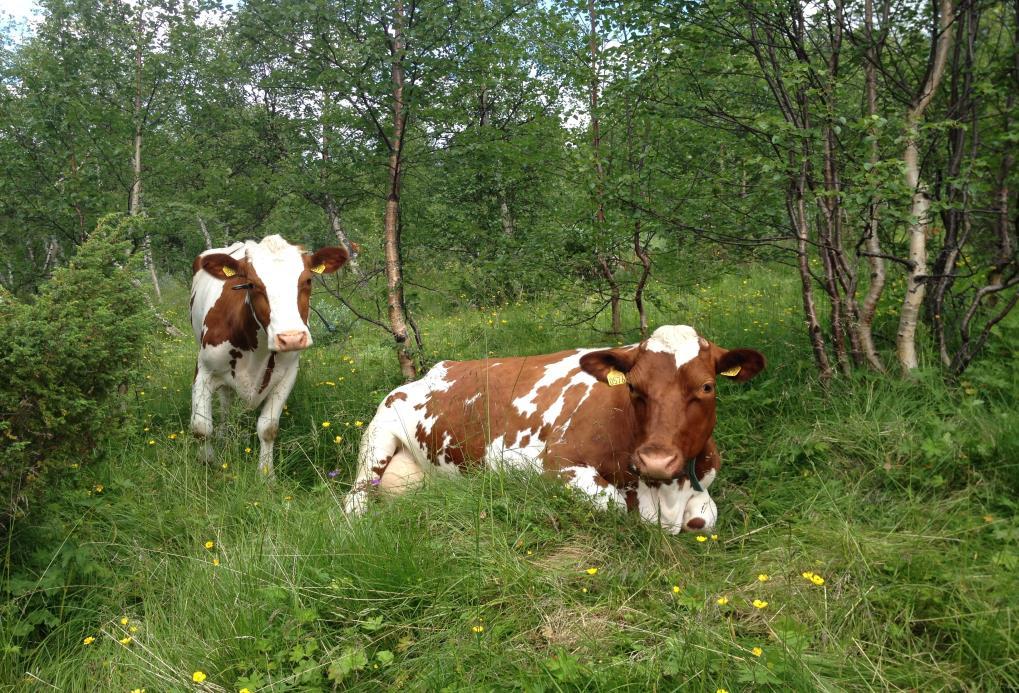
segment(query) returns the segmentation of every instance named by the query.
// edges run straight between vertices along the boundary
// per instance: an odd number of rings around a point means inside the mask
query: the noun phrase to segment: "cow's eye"
[[[713,392],[714,388],[713,384],[709,382],[702,385],[702,392],[709,394]]]

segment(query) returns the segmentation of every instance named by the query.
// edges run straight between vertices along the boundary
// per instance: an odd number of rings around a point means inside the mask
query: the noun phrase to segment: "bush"
[[[102,220],[68,265],[55,271],[32,301],[19,301],[7,292],[0,294],[0,370],[4,375],[0,383],[0,526],[4,525],[16,507],[27,499],[25,490],[43,475],[47,466],[88,455],[103,431],[111,429],[111,420],[117,409],[114,395],[136,364],[149,329],[150,311],[136,279],[127,236],[130,220],[111,216]]]

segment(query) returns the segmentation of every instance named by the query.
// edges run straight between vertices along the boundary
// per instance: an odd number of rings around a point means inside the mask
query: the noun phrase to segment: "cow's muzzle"
[[[310,343],[310,336],[309,332],[300,330],[277,333],[275,339],[275,350],[280,352],[297,351],[302,350],[308,347]]]

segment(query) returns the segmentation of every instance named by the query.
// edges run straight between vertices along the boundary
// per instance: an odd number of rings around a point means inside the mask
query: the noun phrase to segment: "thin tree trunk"
[[[506,237],[512,237],[515,232],[514,222],[508,204],[505,192],[500,186],[499,194],[500,220],[503,232]]]
[[[871,195],[864,234],[864,245],[870,270],[870,283],[860,310],[856,328],[861,350],[867,361],[874,370],[884,372],[885,368],[874,343],[872,327],[877,308],[886,280],[885,262],[881,256],[881,250],[878,232],[880,199],[876,192]],[[873,0],[865,0],[865,28],[868,46],[865,64],[865,85],[868,126],[871,139],[868,161],[873,166],[879,162],[879,147],[875,125],[877,112],[876,73],[877,52],[873,32]]]
[[[589,44],[591,77],[590,88],[590,106],[592,149],[595,173],[595,213],[596,259],[601,269],[601,274],[609,286],[611,311],[611,334],[618,335],[622,332],[621,315],[621,295],[618,282],[615,277],[615,258],[609,253],[605,253],[600,249],[605,231],[604,185],[605,175],[601,157],[600,121],[598,107],[600,83],[598,73],[599,68],[597,15],[594,0],[588,0],[588,11],[590,26]]]
[[[346,265],[355,275],[360,276],[360,272],[357,258],[357,247],[350,239],[343,224],[339,209],[334,196],[327,190],[323,190],[323,197],[316,200],[324,207],[330,227],[339,242],[348,252],[348,259]],[[330,98],[328,90],[323,90],[322,97],[322,134],[321,157],[323,165],[321,169],[321,178],[325,178],[327,167],[331,158],[332,134],[332,129],[327,120],[327,113],[330,107]]]
[[[633,237],[634,251],[642,266],[642,271],[637,283],[634,293],[634,300],[638,314],[641,339],[646,339],[648,335],[648,320],[644,302],[644,290],[651,271],[651,260],[642,242],[641,235],[641,221],[638,217],[634,222],[634,232]]]
[[[142,83],[143,61],[142,43],[144,27],[143,20],[144,5],[139,5],[138,10],[135,59],[134,138],[134,153],[132,165],[133,175],[129,212],[131,216],[138,216],[143,213],[142,204],[142,167],[141,160],[143,127],[142,98]],[[151,237],[146,229],[143,240],[143,257],[144,263],[151,276],[157,302],[161,302],[161,291],[153,259]]]
[[[210,235],[207,228],[206,224],[203,219],[200,215],[196,215],[200,230],[204,238],[207,250],[213,248],[213,243]]]
[[[409,380],[417,376],[417,369],[407,344],[408,330],[403,286],[400,229],[401,158],[406,117],[404,98],[404,70],[403,63],[405,49],[403,31],[405,18],[403,0],[395,0],[392,32],[388,38],[391,56],[391,66],[393,131],[389,147],[388,170],[388,192],[385,209],[384,230],[385,263],[387,282],[387,298],[390,329],[395,341],[397,356],[403,376]]]
[[[939,36],[936,37],[931,67],[921,91],[906,115],[906,144],[903,156],[906,184],[912,195],[908,236],[908,259],[911,265],[907,275],[906,292],[901,311],[897,339],[897,355],[900,366],[906,374],[918,366],[916,346],[916,332],[921,308],[923,304],[927,277],[927,238],[930,222],[929,214],[930,204],[926,184],[920,179],[919,158],[919,128],[926,110],[938,88],[944,74],[948,51],[951,46],[954,8],[951,0],[939,0]]]
[[[806,185],[806,169],[809,164],[808,152],[803,152],[799,176],[793,180],[787,193],[787,203],[789,216],[795,228],[797,240],[798,267],[801,280],[801,292],[805,318],[812,349],[821,380],[826,381],[831,379],[833,372],[826,351],[823,334],[813,296],[813,279],[810,272],[808,251],[809,243],[808,219],[804,192]]]

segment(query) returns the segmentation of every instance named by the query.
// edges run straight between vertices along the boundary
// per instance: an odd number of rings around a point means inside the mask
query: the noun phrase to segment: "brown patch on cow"
[[[372,471],[376,479],[377,478],[381,478],[395,455],[389,455],[378,462],[372,467]]]
[[[231,358],[229,362],[231,373],[231,377],[235,377],[235,373],[237,361],[243,356],[243,352],[236,349],[230,349],[229,354]]]
[[[259,393],[263,392],[269,384],[273,373],[275,362],[275,352],[272,352],[269,357],[259,390]]]
[[[224,281],[220,296],[204,318],[205,331],[201,339],[202,347],[215,346],[226,342],[243,351],[252,351],[257,350],[259,325],[245,299],[246,291],[232,289],[237,285],[247,283],[247,279],[235,277]]]
[[[385,402],[385,406],[388,407],[392,406],[395,402],[408,399],[406,393],[397,391],[392,393],[386,398]]]

